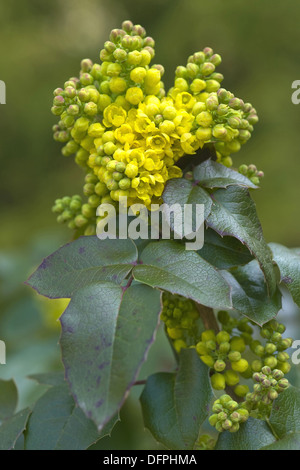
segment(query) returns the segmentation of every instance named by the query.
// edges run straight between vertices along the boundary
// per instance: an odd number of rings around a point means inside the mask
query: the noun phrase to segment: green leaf
[[[194,178],[202,186],[209,188],[226,188],[230,185],[237,185],[242,186],[248,188],[256,189],[258,187],[252,183],[248,178],[236,171],[228,168],[223,165],[216,162],[210,159],[208,159],[196,167],[193,172]]]
[[[71,395],[67,384],[51,387],[37,402],[29,419],[27,430],[25,436],[25,450],[84,450],[99,439],[99,433],[93,421],[87,419],[82,410],[77,407]]]
[[[193,217],[195,210],[194,208],[196,204],[204,204],[204,217],[207,218],[210,212],[212,204],[212,201],[209,195],[204,189],[185,179],[172,179],[168,181],[162,196],[164,202],[170,206],[174,204],[180,204],[182,207],[182,211],[185,204],[189,204],[193,205]]]
[[[14,380],[7,381],[0,379],[0,424],[4,420],[14,415],[17,406],[18,398],[18,391]]]
[[[296,249],[290,249],[283,246],[279,244],[274,243],[270,243],[269,245],[273,254],[273,258],[278,267],[280,271],[281,281],[289,290],[296,304],[300,307],[300,252]]]
[[[34,374],[27,377],[29,378],[36,381],[40,384],[44,385],[55,386],[60,385],[64,383],[64,372],[52,372],[48,373]]]
[[[212,391],[209,378],[208,369],[199,358],[194,349],[185,349],[180,352],[179,368],[176,373],[158,373],[149,377],[141,397],[141,402],[145,426],[147,427],[156,439],[169,449],[177,449],[181,450],[194,449],[200,432],[200,428],[202,424],[208,416],[208,405],[212,397]]]
[[[245,423],[241,424],[240,428],[237,432],[231,433],[227,431],[220,433],[215,449],[216,450],[258,450],[262,447],[266,446],[275,442],[276,440],[274,436],[265,421],[256,419],[250,417]]]
[[[300,390],[294,386],[290,386],[288,389],[281,393],[274,403],[271,414],[269,420],[272,427],[277,436],[280,438],[284,437],[287,433],[294,432],[300,432]]]
[[[272,261],[271,251],[264,239],[261,226],[256,211],[255,205],[249,194],[248,189],[237,186],[230,186],[226,189],[222,189],[218,190],[211,195],[214,202],[211,213],[207,220],[207,224],[214,230],[222,236],[227,235],[235,237],[248,247],[249,250],[258,261],[263,272],[271,296],[275,293],[276,283],[275,273]]]
[[[222,274],[229,285],[230,285],[233,305],[234,309],[246,316],[256,323],[262,326],[265,323],[275,317],[281,308],[281,302],[282,296],[278,288],[271,298],[270,296],[269,298],[263,274],[256,260],[254,260],[244,266],[240,267],[231,270],[231,272],[226,271],[222,271]]]
[[[2,423],[0,427],[0,450],[9,450],[13,449],[18,439],[26,428],[26,423],[31,412],[28,408],[19,412],[15,415],[9,418]]]
[[[213,230],[208,228],[205,232],[204,237],[204,246],[198,252],[200,256],[219,269],[225,269],[249,263],[253,258],[247,247],[238,240],[230,236],[226,236],[222,237]]]
[[[129,273],[137,259],[137,248],[131,239],[124,240],[114,239],[99,240],[96,236],[83,236],[59,249],[44,260],[37,270],[32,274],[27,283],[34,288],[37,292],[50,298],[70,298],[76,290],[91,283],[99,281],[110,281],[120,284]]]
[[[183,245],[174,241],[161,241],[150,243],[142,253],[141,258],[143,264],[135,267],[133,271],[134,278],[142,283],[190,298],[201,304],[214,308],[231,308],[230,291],[229,287],[219,272],[197,253],[193,251],[187,251]]]
[[[88,417],[94,420],[99,430],[112,418],[121,407],[137,377],[141,366],[145,360],[149,349],[154,340],[159,321],[159,316],[161,309],[160,293],[147,286],[141,285],[134,285],[124,291],[113,283],[99,283],[84,287],[75,293],[68,307],[61,318],[62,328],[61,344],[63,361],[66,369],[66,377],[70,384],[73,395],[76,401]]]
[[[281,439],[267,446],[261,448],[260,450],[300,450],[300,433],[292,433],[285,436]]]

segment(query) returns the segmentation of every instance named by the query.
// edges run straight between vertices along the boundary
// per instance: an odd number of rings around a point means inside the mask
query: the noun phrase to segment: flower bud
[[[272,369],[274,369],[277,365],[277,359],[273,356],[269,356],[264,359],[264,364]]]
[[[215,361],[214,365],[214,369],[218,372],[220,372],[224,370],[226,366],[226,363],[222,360],[219,360]]]
[[[228,355],[228,359],[232,362],[236,362],[241,360],[241,353],[238,351],[230,351]]]
[[[216,390],[221,390],[225,389],[225,380],[224,375],[223,375],[219,373],[216,373],[211,376],[211,381],[212,387]]]
[[[233,386],[238,384],[239,382],[239,377],[238,373],[232,370],[229,369],[225,371],[224,375],[226,384],[230,386]]]

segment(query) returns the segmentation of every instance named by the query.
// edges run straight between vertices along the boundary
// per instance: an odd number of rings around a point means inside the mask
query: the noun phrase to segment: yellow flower
[[[131,104],[136,105],[137,105],[142,101],[144,97],[143,92],[140,87],[132,87],[128,89],[125,96],[127,101]]]
[[[113,104],[105,108],[103,115],[103,124],[107,127],[111,127],[111,125],[118,127],[125,123],[126,118],[127,114],[125,110],[121,107]]]
[[[183,149],[186,154],[195,154],[200,145],[195,136],[190,133],[186,133],[181,136],[181,145]]]
[[[128,124],[123,124],[114,131],[114,135],[117,140],[121,143],[123,144],[127,143],[130,145],[132,144],[136,137],[131,126]]]

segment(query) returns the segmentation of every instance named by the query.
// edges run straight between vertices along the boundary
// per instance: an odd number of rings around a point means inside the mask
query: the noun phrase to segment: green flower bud
[[[276,368],[277,364],[277,359],[273,356],[269,356],[264,359],[264,363],[265,365],[270,367],[272,369]]]
[[[90,195],[94,194],[95,185],[90,183],[86,183],[88,184],[85,184],[83,188],[83,192],[86,196],[90,196]]]
[[[81,215],[78,215],[75,219],[74,221],[76,226],[76,227],[80,228],[86,225],[88,222],[87,218]]]
[[[214,414],[210,416],[209,419],[209,423],[213,426],[215,426],[218,420],[218,415],[216,414]]]
[[[222,354],[227,354],[230,350],[230,343],[228,342],[222,342],[221,344],[220,342],[219,348],[219,352]]]
[[[233,386],[239,383],[239,374],[235,371],[228,369],[230,370],[226,370],[224,374],[226,384],[230,386]]]
[[[276,343],[280,341],[282,338],[281,334],[280,333],[275,331],[271,336],[270,340],[273,342],[277,342]]]
[[[93,217],[95,213],[94,209],[88,204],[83,204],[82,207],[82,213],[84,217],[89,218]]]
[[[218,98],[216,94],[212,94],[207,98],[206,102],[206,106],[208,110],[212,111],[217,109],[219,104]]]
[[[268,393],[268,398],[273,401],[274,400],[278,398],[278,392],[276,392],[276,390],[271,389]]]
[[[246,385],[239,384],[234,388],[234,392],[237,396],[242,397],[246,396],[246,395],[249,391],[249,387]]]
[[[279,352],[277,356],[278,361],[283,362],[288,361],[290,357],[289,358],[289,354],[284,351],[280,352]]]
[[[216,373],[211,376],[211,381],[212,387],[216,390],[221,390],[225,389],[225,379],[223,375],[219,373]]]
[[[90,206],[94,208],[98,207],[101,201],[101,198],[97,195],[95,194],[93,195],[88,198],[88,202]]]
[[[283,378],[278,381],[278,390],[279,392],[281,388],[283,390],[289,387],[289,381],[287,379]]]
[[[225,342],[229,342],[230,340],[230,335],[225,331],[220,331],[216,336],[217,343],[220,345],[221,343]]]
[[[218,413],[222,411],[223,410],[223,406],[219,403],[217,403],[217,400],[213,405],[212,409],[213,413]]]
[[[218,372],[220,372],[224,370],[226,366],[226,363],[222,360],[219,360],[215,361],[214,365],[214,369]]]
[[[222,425],[223,429],[228,430],[231,428],[232,428],[233,424],[231,420],[227,419],[222,423]]]
[[[273,372],[272,371],[270,367],[266,366],[264,366],[261,371],[263,373],[261,374],[269,375]]]
[[[278,369],[274,369],[272,372],[272,377],[273,375],[274,379],[278,380],[284,377],[284,373],[280,370]]]
[[[232,362],[236,362],[241,360],[241,353],[238,351],[231,351],[228,355],[228,359]]]
[[[213,131],[212,132],[214,137],[218,139],[225,139],[227,135],[227,131],[225,127],[222,124],[218,124],[213,127]]]
[[[131,186],[131,179],[129,178],[124,178],[119,181],[119,188],[123,190],[126,190],[130,188]]]
[[[240,422],[241,417],[239,413],[240,412],[234,411],[235,412],[231,413],[230,418],[230,420],[234,423]]]

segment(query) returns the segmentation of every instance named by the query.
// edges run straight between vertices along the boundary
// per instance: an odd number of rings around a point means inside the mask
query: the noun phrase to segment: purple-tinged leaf
[[[75,400],[84,412],[86,416],[95,422],[99,430],[115,415],[122,405],[137,377],[141,366],[145,360],[150,347],[154,341],[161,309],[160,292],[144,285],[133,285],[125,290],[109,281],[83,287],[74,294],[68,307],[61,318],[62,330],[61,340],[62,356],[66,372],[66,377],[70,385]]]
[[[137,258],[137,249],[134,243],[129,239],[125,240],[113,239],[100,240],[95,236],[84,236],[64,246],[43,260],[42,264],[38,268],[31,276],[27,282],[31,286],[39,293],[50,298],[70,298],[75,291],[88,284],[99,281],[111,281],[119,285],[124,280],[136,262]]]

